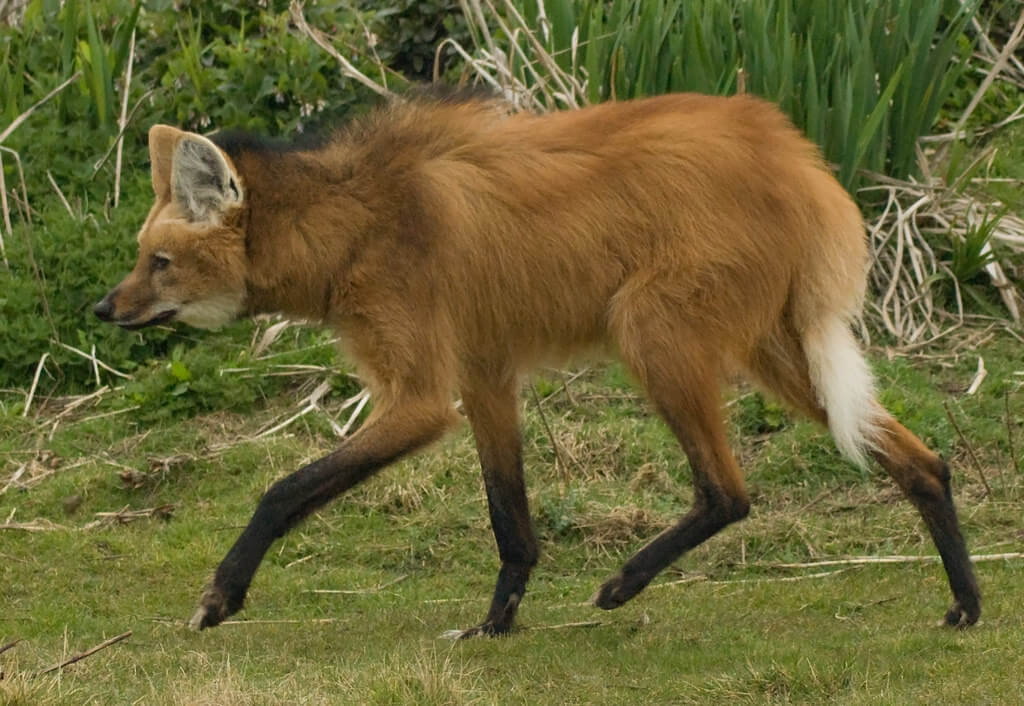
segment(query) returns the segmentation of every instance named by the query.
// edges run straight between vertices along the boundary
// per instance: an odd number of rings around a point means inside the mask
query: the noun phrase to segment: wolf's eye
[[[151,269],[154,271],[160,271],[166,269],[170,264],[170,259],[165,256],[157,254],[152,256],[151,263]]]

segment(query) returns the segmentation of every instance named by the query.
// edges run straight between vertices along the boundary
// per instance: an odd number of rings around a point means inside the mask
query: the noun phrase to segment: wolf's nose
[[[93,311],[96,316],[103,321],[108,322],[112,320],[114,307],[109,296],[106,297],[94,306]]]

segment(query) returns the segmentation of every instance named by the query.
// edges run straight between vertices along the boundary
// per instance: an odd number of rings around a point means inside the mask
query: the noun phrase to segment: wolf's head
[[[98,318],[131,329],[176,320],[201,328],[217,328],[236,318],[244,309],[246,294],[245,274],[246,268],[245,237],[243,219],[245,201],[244,186],[229,157],[206,137],[158,124],[148,132],[155,202],[138,236],[139,250],[136,267],[93,308]]]

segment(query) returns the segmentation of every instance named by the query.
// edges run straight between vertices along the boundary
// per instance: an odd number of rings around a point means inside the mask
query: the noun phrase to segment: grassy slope
[[[13,703],[63,702],[248,703],[425,703],[762,702],[765,698],[814,704],[833,697],[847,703],[1004,700],[1015,697],[1023,626],[1016,589],[1024,575],[1020,560],[978,566],[986,601],[982,625],[964,634],[934,627],[949,598],[940,568],[934,564],[783,570],[761,564],[861,554],[934,554],[913,511],[883,479],[838,461],[827,437],[741,388],[729,408],[755,500],[753,516],[692,553],[636,600],[617,612],[602,613],[582,603],[640,542],[685,510],[689,495],[685,465],[667,432],[631,390],[617,366],[597,366],[568,386],[572,403],[553,373],[541,382],[545,412],[570,468],[560,473],[533,402],[526,404],[525,440],[531,498],[544,551],[514,637],[453,644],[436,638],[442,631],[478,622],[485,609],[497,565],[470,438],[465,428],[431,451],[391,469],[323,511],[274,547],[257,577],[242,622],[195,635],[182,627],[204,582],[270,482],[329,449],[332,442],[312,414],[276,435],[246,442],[261,426],[294,411],[299,392],[289,391],[252,414],[218,413],[151,426],[131,422],[131,413],[88,421],[66,420],[42,447],[60,459],[55,474],[0,496],[0,515],[19,521],[46,519],[70,529],[0,532],[0,584],[3,588],[0,640],[26,640],[0,658],[9,676],[0,685],[0,698]],[[1019,343],[1002,335],[980,350],[990,372],[978,395],[961,396],[977,365],[974,353],[878,363],[885,400],[956,466],[957,497],[974,552],[1015,552],[1023,545],[1019,522],[1024,486],[1009,461],[1003,395],[1008,392],[1019,457],[1024,443]],[[2,451],[10,469],[34,458],[31,450],[50,429],[7,417]],[[173,517],[84,529],[97,512],[158,506],[173,503]],[[53,676],[30,678],[32,673],[130,628],[133,637]],[[965,429],[994,493],[988,499],[942,409],[945,399]],[[127,467],[143,473],[130,487],[118,474]],[[29,471],[40,475],[55,463],[44,456]],[[75,495],[82,503],[69,514],[64,501]],[[777,579],[838,571],[793,582]],[[596,627],[553,627],[594,620]],[[366,592],[351,594],[312,593],[322,589]],[[104,412],[103,403],[78,418]]]

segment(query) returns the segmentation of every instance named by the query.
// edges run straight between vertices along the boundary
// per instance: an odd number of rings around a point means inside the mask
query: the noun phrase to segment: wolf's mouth
[[[148,320],[143,322],[129,323],[117,323],[122,328],[128,330],[135,330],[167,322],[173,318],[177,313],[177,309],[171,309],[160,313]]]

